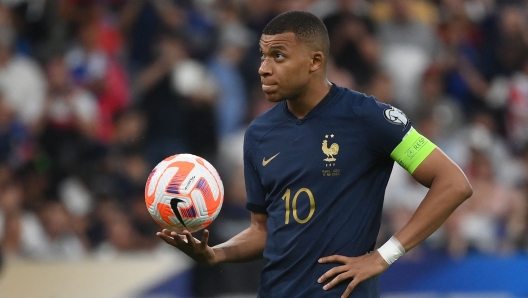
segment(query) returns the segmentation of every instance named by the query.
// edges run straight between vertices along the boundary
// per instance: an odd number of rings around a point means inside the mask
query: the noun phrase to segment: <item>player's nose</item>
[[[259,66],[258,72],[261,77],[267,77],[271,75],[272,74],[272,70],[270,65],[265,58],[261,63],[260,68]]]

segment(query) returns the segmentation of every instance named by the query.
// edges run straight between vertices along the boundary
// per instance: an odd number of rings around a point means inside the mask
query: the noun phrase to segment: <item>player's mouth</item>
[[[274,84],[262,84],[262,89],[264,93],[271,93],[275,91],[278,87],[278,85]]]

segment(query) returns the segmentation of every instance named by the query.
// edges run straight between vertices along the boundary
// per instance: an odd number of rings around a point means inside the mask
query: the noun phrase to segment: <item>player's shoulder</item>
[[[246,130],[246,138],[250,138],[254,140],[260,139],[263,136],[268,133],[281,124],[288,122],[288,120],[284,112],[284,108],[285,102],[280,102],[273,107],[266,111],[261,114],[251,121]]]
[[[354,109],[362,110],[362,113],[367,113],[374,110],[375,111],[384,110],[394,108],[390,104],[378,101],[376,97],[372,95],[368,95],[362,92],[342,87],[340,87],[342,90],[342,96],[346,99],[339,101],[344,104],[348,105]]]
[[[345,115],[349,120],[351,116],[356,120],[362,122],[364,127],[369,127],[373,125],[378,126],[380,121],[383,123],[386,121],[393,124],[403,125],[407,127],[410,121],[402,111],[390,104],[378,101],[375,97],[364,93],[346,88],[340,87],[340,94],[341,100],[336,101],[337,103],[333,108],[332,115]]]
[[[334,108],[345,108],[343,107],[356,108],[361,105],[365,100],[371,97],[366,94],[359,91],[337,85],[334,84],[333,90],[335,88],[333,104]]]
[[[382,103],[377,100],[374,96],[365,94],[365,93],[344,87],[338,87],[339,91],[337,94],[339,100],[335,101],[335,104],[333,108],[335,111],[339,111],[347,113],[352,112],[356,114],[361,115],[365,109],[374,109],[375,107],[382,108],[386,108],[388,105]]]
[[[268,110],[259,115],[254,119],[250,122],[248,129],[257,130],[264,127],[268,127],[276,125],[283,122],[287,121],[284,112],[284,108],[285,102],[280,102]]]
[[[339,90],[339,95],[344,98],[345,98],[350,102],[355,104],[359,103],[367,98],[372,97],[362,92],[345,87],[337,86]]]

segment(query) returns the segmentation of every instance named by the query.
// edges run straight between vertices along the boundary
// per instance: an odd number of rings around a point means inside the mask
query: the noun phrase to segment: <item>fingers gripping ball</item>
[[[209,162],[202,158],[191,154],[177,154],[164,159],[153,169],[146,182],[145,191],[145,198],[147,209],[155,221],[162,227],[180,233],[186,229],[192,233],[203,229],[213,222],[220,212],[224,198],[224,189],[223,184],[217,171]]]

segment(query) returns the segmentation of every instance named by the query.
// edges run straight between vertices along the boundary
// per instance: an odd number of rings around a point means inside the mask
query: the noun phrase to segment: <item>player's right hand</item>
[[[188,230],[184,230],[182,235],[176,232],[164,229],[160,232],[158,232],[155,234],[168,244],[173,246],[177,248],[183,252],[197,262],[203,264],[212,265],[216,263],[215,261],[216,259],[215,253],[212,248],[208,245],[209,233],[208,229],[204,230],[203,235],[201,240],[196,239],[192,235]]]

